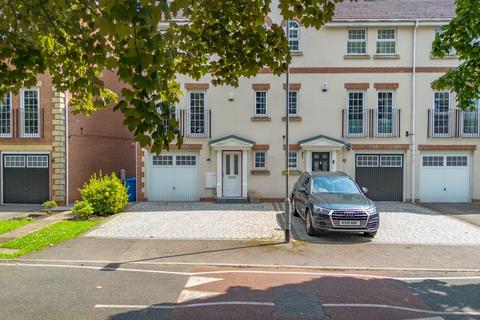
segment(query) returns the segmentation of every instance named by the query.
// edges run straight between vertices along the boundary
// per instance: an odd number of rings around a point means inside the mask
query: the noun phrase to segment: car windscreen
[[[313,177],[312,184],[312,193],[330,193],[353,194],[360,194],[360,191],[356,185],[349,177],[342,176],[322,177]]]

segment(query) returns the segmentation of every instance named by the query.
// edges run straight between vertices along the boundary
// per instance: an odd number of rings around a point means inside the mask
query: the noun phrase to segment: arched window
[[[289,45],[291,51],[299,51],[300,27],[298,22],[294,21],[289,21],[289,31],[287,37],[288,37]]]

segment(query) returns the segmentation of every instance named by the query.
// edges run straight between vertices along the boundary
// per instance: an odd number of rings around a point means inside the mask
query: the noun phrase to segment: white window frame
[[[10,132],[8,133],[0,133],[0,138],[12,138],[13,136],[13,108],[12,101],[13,103],[11,91],[7,93],[4,95],[8,96],[9,112],[10,116],[9,117],[10,121],[9,126]]]
[[[38,138],[40,137],[40,133],[42,129],[41,126],[41,122],[40,115],[41,105],[40,88],[38,87],[33,87],[29,88],[22,88],[20,98],[21,96],[20,103],[20,115],[19,119],[21,124],[21,137],[24,138]],[[26,134],[25,131],[25,92],[28,91],[36,91],[37,93],[37,98],[38,102],[37,109],[37,119],[38,123],[37,128],[38,129],[37,133],[32,133]]]
[[[255,117],[268,117],[268,90],[254,90],[254,113]],[[259,92],[264,92],[265,94],[265,114],[261,114],[257,113],[257,93],[261,93]]]
[[[381,28],[377,29],[376,48],[376,55],[381,55],[385,56],[392,55],[396,55],[398,51],[397,38],[397,29],[395,28],[389,28],[385,27],[387,28]],[[387,42],[394,42],[395,47],[395,51],[392,53],[379,53],[379,43],[385,43]],[[385,31],[386,30],[393,30],[394,32],[394,39],[379,39],[379,35],[381,31]]]
[[[289,151],[288,158],[288,169],[298,169],[298,151]],[[291,166],[290,164],[292,163],[290,161],[293,157],[290,156],[295,155],[294,157],[295,161],[295,166]]]
[[[191,90],[187,91],[187,109],[189,114],[188,119],[187,126],[188,132],[187,136],[196,137],[203,137],[207,135],[208,133],[208,122],[207,116],[208,118],[207,109],[208,111],[207,105],[208,107],[207,96],[207,91],[205,90]],[[192,131],[192,114],[191,94],[197,94],[199,93],[203,94],[203,110],[204,114],[203,121],[203,133],[199,133],[195,132]]]
[[[174,155],[169,154],[165,154],[155,155],[156,154],[152,155],[152,166],[155,167],[173,167],[175,163],[175,159]],[[160,158],[160,157],[168,157],[171,159],[167,160],[164,160]],[[166,161],[171,162],[171,164],[162,164]],[[160,159],[154,159],[157,157],[159,157],[159,158]]]
[[[375,125],[376,134],[382,136],[390,136],[394,134],[395,132],[395,118],[394,111],[396,108],[396,91],[394,90],[377,90],[376,93],[376,103],[377,117]],[[390,93],[392,94],[392,98],[391,119],[392,122],[391,127],[391,132],[387,133],[380,133],[378,124],[380,115],[379,102],[379,94],[381,94],[382,93]]]
[[[367,167],[372,168],[381,166],[380,165],[380,155],[376,154],[357,154],[355,157],[355,166],[358,167]]]
[[[368,28],[351,28],[347,30],[347,32],[346,55],[353,56],[357,56],[367,55],[368,53]],[[365,44],[365,52],[363,53],[352,53],[348,52],[348,44],[353,42],[358,43],[364,42]],[[366,32],[365,33],[365,39],[361,40],[362,39],[350,39],[350,31],[360,31],[358,30]]]
[[[2,168],[26,168],[27,163],[26,156],[27,155],[21,154],[3,154],[2,157],[3,164]],[[18,161],[21,159],[23,161]]]
[[[433,39],[434,41],[435,39],[437,34],[440,34],[444,32],[441,28],[435,28],[433,32]],[[447,51],[446,56],[456,56],[456,52],[455,48],[450,48],[448,52]],[[432,42],[433,45],[433,40]]]
[[[253,166],[255,170],[267,170],[267,152],[265,151],[254,151],[253,156]],[[262,167],[257,166],[257,163],[256,158],[257,154],[259,154],[262,153],[264,154],[264,161],[265,165],[266,166]]]
[[[174,165],[177,167],[196,167],[198,163],[198,159],[197,155],[191,154],[178,154],[180,155],[175,155],[174,160]],[[192,160],[193,159],[194,164],[191,164]]]
[[[300,24],[299,22],[294,20],[291,20],[286,22],[290,24],[295,23],[297,27],[293,27],[289,26],[288,30],[297,30],[297,37],[293,38],[290,37],[290,34],[287,34],[288,44],[289,47],[291,52],[299,52],[300,50]],[[297,46],[298,48],[293,50],[290,46],[290,41],[295,41],[297,42]]]
[[[366,114],[365,114],[367,109],[366,105],[367,101],[367,90],[360,90],[354,89],[356,90],[347,90],[346,99],[346,107],[348,114],[348,116],[346,120],[347,130],[346,132],[348,136],[354,137],[357,136],[363,136],[365,132],[366,128]],[[363,97],[362,110],[362,133],[360,133],[350,132],[350,93],[362,93]]]
[[[289,90],[288,104],[289,102],[288,108],[289,116],[298,116],[299,112],[299,91],[297,90]],[[295,107],[296,111],[295,113],[290,113],[290,95],[291,93],[295,93],[296,95],[296,103]]]
[[[445,167],[446,165],[446,157],[442,155],[423,155],[422,158],[422,167]],[[440,160],[441,158],[441,165],[436,165],[439,164],[440,164],[440,162],[436,160]],[[435,158],[435,162],[434,160]]]
[[[445,90],[441,90],[439,91],[434,91],[432,97],[432,105],[434,110],[436,110],[435,105],[435,95],[438,93],[447,93],[448,95],[448,110],[451,110],[452,108],[452,93],[449,91]]]
[[[48,168],[49,166],[49,156],[44,154],[29,154],[31,155],[26,155],[26,167],[29,168]]]
[[[379,166],[382,167],[388,167],[392,168],[395,167],[399,168],[403,167],[403,155],[395,154],[384,154],[379,156]]]

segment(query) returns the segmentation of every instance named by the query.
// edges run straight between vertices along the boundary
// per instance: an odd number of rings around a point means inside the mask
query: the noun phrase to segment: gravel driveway
[[[86,234],[87,237],[125,238],[146,239],[152,238],[157,239],[219,239],[234,240],[245,239],[268,240],[283,240],[283,233],[277,221],[277,215],[271,203],[253,204],[228,204],[206,203],[164,203],[146,202],[137,204],[130,208],[128,212],[120,214],[101,226]]]

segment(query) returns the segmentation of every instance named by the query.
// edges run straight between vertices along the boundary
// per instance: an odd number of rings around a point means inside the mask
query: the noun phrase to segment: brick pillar
[[[66,196],[66,140],[65,136],[66,122],[65,114],[66,110],[65,93],[59,92],[54,88],[52,88],[53,92],[52,105],[52,135],[53,139],[52,146],[53,144],[52,161],[52,200],[56,201],[60,204],[65,204]]]
[[[140,202],[143,201],[147,201],[146,197],[145,196],[145,160],[144,151],[137,142],[136,147],[136,201]]]

